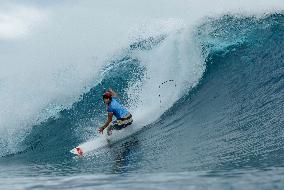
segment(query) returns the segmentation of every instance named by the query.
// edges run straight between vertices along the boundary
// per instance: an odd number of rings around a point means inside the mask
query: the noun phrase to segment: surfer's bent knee
[[[132,116],[133,115],[129,114],[124,118],[120,119],[113,122],[110,127],[111,128],[110,130],[116,129],[114,130],[120,130],[132,124],[133,121]]]

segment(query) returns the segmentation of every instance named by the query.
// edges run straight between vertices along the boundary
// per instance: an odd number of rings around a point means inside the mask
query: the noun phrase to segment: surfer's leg
[[[111,135],[112,134],[113,126],[111,123],[107,128],[107,135]]]
[[[132,124],[133,122],[132,116],[130,113],[128,117],[121,120],[118,120],[120,121],[116,123],[118,123],[117,130],[120,130]]]
[[[129,118],[122,120],[117,120],[114,126],[113,125],[113,129],[118,130],[120,130],[132,124],[133,120],[132,121],[132,117],[129,117]]]
[[[116,129],[117,121],[113,121],[107,128],[107,134],[110,135],[112,134],[112,130]]]
[[[131,114],[130,117],[123,120],[118,120],[114,121],[108,126],[107,130],[107,134],[110,135],[112,134],[112,130],[120,130],[132,124],[133,120]]]

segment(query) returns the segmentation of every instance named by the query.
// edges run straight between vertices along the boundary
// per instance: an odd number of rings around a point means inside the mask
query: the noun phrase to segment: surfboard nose
[[[77,154],[81,156],[83,155],[83,151],[80,147],[76,147]]]

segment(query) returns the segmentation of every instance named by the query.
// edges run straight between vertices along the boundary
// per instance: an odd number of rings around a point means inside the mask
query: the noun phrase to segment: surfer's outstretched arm
[[[99,128],[99,132],[102,133],[103,133],[103,131],[112,121],[113,113],[112,112],[108,112],[108,119],[107,120],[103,126]]]

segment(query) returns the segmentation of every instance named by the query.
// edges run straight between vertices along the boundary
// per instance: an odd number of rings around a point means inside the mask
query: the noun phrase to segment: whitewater
[[[93,1],[89,0],[79,1],[42,2],[34,0],[20,1],[1,1],[0,10],[0,162],[0,187],[4,189],[127,189],[283,189],[284,161],[284,111],[284,36],[284,2],[279,0],[266,1],[262,0],[240,0],[231,2],[223,0],[209,1],[178,0],[172,1]],[[106,143],[106,137],[99,135],[97,131],[106,119],[106,111],[102,99],[102,93],[110,87],[117,91],[124,105],[133,114],[134,124],[127,129],[114,133],[110,144]],[[70,153],[71,148],[84,143],[90,150],[83,158]]]

